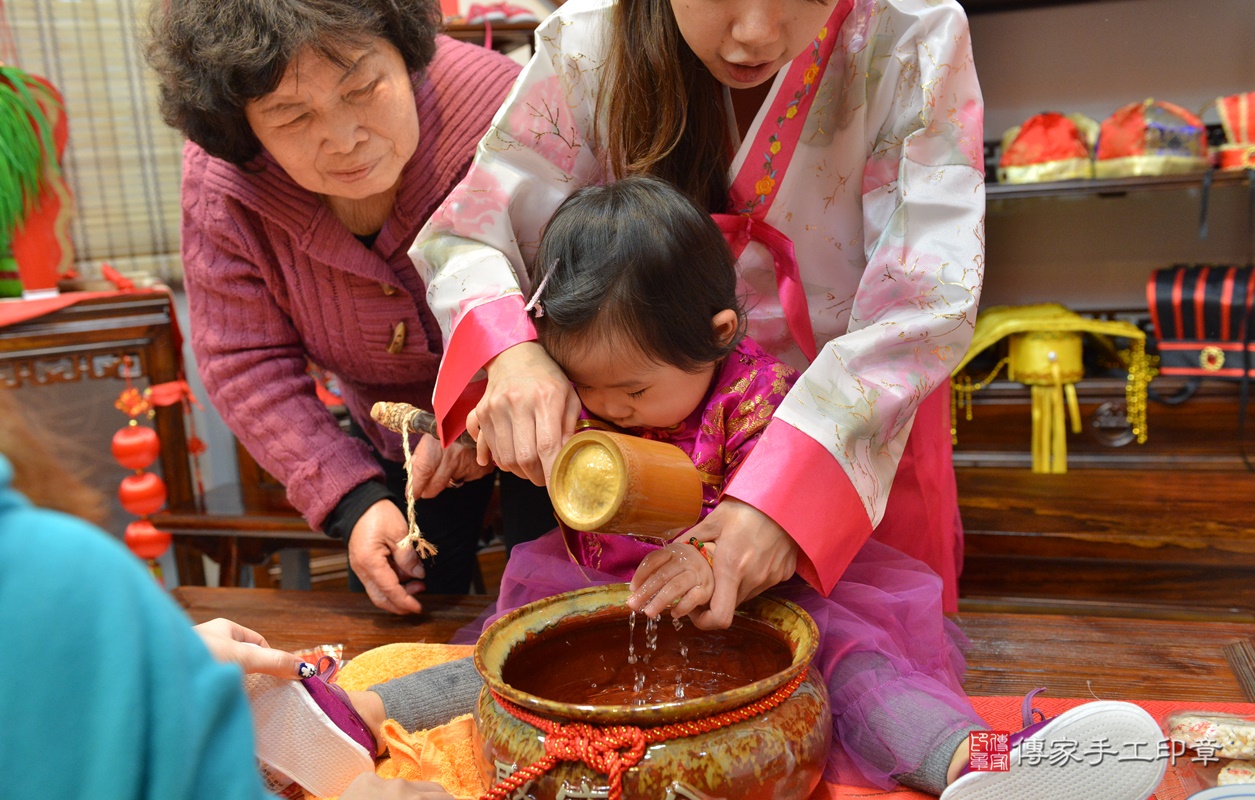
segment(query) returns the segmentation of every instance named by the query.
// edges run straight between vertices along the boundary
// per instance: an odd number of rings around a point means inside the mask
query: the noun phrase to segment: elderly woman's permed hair
[[[435,54],[435,37],[443,22],[436,0],[166,0],[153,3],[146,57],[158,76],[160,106],[164,120],[210,154],[242,166],[257,157],[262,150],[245,117],[244,105],[275,90],[292,59],[306,47],[338,64],[348,66],[345,53],[380,37],[398,48],[411,74],[422,72]]]

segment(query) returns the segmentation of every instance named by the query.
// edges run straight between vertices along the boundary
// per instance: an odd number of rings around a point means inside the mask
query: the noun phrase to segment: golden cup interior
[[[584,531],[596,530],[612,519],[622,503],[626,492],[627,476],[622,456],[607,438],[591,435],[595,432],[583,432],[571,438],[559,454],[552,472],[549,491],[555,512],[562,521],[572,529]]]

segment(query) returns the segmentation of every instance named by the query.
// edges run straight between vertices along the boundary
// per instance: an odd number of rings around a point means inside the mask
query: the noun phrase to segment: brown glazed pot
[[[823,679],[810,664],[818,643],[818,631],[809,614],[790,602],[764,595],[743,604],[736,613],[766,625],[787,644],[793,659],[781,672],[737,688],[703,697],[642,705],[586,705],[558,702],[526,693],[502,681],[503,668],[512,650],[525,641],[562,635],[564,627],[592,619],[617,618],[627,627],[627,584],[615,584],[579,590],[534,602],[498,619],[483,633],[475,647],[475,666],[486,681],[476,709],[476,756],[488,786],[545,757],[545,732],[505,712],[490,690],[530,713],[561,724],[580,722],[596,725],[628,725],[646,728],[709,718],[768,696],[804,672],[806,677],[790,697],[765,713],[715,730],[649,745],[641,761],[622,774],[623,799],[782,800],[807,797],[820,781],[831,744],[831,710]],[[507,796],[515,800],[553,800],[609,797],[609,780],[582,762],[561,762]]]

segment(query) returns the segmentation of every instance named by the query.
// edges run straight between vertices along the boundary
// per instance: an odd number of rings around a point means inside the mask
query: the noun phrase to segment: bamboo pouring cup
[[[549,493],[556,515],[571,529],[652,538],[671,538],[669,534],[697,523],[701,512],[702,484],[695,466],[683,451],[671,444],[601,430],[584,430],[570,438],[557,456],[549,480]]]

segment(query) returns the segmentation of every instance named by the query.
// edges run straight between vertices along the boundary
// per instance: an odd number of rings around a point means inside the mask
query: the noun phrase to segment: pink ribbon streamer
[[[772,254],[777,287],[787,326],[793,339],[808,360],[813,362],[818,354],[807,302],[793,243],[788,237],[764,221],[746,215],[712,214],[731,248],[734,256],[737,260],[751,241],[761,243]]]

